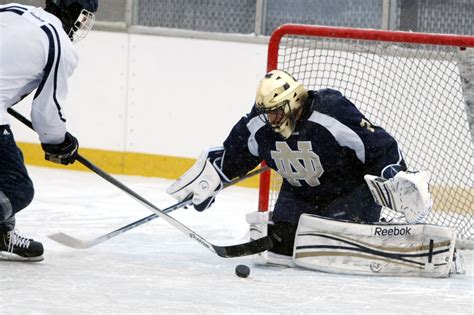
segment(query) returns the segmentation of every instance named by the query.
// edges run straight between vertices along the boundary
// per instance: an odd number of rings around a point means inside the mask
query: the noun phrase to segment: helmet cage
[[[93,26],[95,22],[95,14],[87,10],[82,9],[78,17],[70,29],[68,35],[72,42],[75,43],[81,40],[86,37],[86,36]]]
[[[270,125],[274,131],[279,132],[281,126],[287,121],[291,114],[291,108],[289,100],[285,100],[270,108],[266,107],[262,104],[257,104],[256,109],[259,116],[261,120],[265,123]]]

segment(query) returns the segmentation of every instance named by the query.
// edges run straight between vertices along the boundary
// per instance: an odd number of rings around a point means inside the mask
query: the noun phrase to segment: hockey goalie
[[[395,139],[381,127],[375,125],[357,109],[355,105],[338,91],[330,89],[308,90],[290,74],[275,69],[264,76],[258,86],[255,102],[250,112],[236,123],[221,147],[205,150],[198,159],[196,164],[166,190],[179,201],[192,197],[194,207],[200,211],[209,208],[225,182],[245,174],[263,161],[284,178],[273,212],[254,212],[247,215],[252,240],[269,235],[273,243],[272,249],[260,254],[260,262],[292,267],[298,266],[325,272],[365,275],[447,277],[454,269],[462,270],[460,259],[456,259],[454,230],[446,227],[423,224],[433,205],[428,185],[429,173],[409,171]],[[390,208],[406,218],[406,224],[392,224],[381,219],[381,207]]]

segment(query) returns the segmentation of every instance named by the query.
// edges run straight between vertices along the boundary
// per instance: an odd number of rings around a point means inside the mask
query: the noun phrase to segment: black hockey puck
[[[250,268],[248,266],[244,265],[237,265],[235,269],[235,272],[237,276],[243,278],[247,278],[249,276],[250,272]]]

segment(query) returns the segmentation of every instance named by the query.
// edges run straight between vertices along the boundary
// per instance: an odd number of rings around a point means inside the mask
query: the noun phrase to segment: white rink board
[[[260,78],[264,75],[266,68],[266,45],[260,45],[208,40],[173,38],[142,35],[131,35],[130,44],[130,86],[128,102],[128,127],[126,146],[127,151],[190,157],[197,157],[204,147],[221,145],[231,128],[253,105],[255,89]]]
[[[67,107],[69,130],[79,138],[81,146],[86,148],[167,155],[195,158],[204,147],[220,145],[235,122],[250,109],[253,104],[256,85],[266,70],[266,45],[230,42],[121,33],[93,31],[82,41],[76,45],[80,60],[79,65],[70,81],[70,89]],[[11,119],[17,141],[37,143],[37,136],[19,123]],[[31,96],[16,106],[19,111],[29,116]]]

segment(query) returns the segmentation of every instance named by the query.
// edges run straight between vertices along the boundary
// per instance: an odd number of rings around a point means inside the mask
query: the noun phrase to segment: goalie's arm
[[[422,223],[432,208],[432,199],[428,188],[429,172],[408,172],[407,168],[396,139],[382,128],[373,124],[347,99],[340,95],[336,95],[335,99],[341,107],[332,106],[328,107],[328,111],[338,108],[339,112],[333,114],[338,115],[340,120],[354,131],[363,144],[363,150],[355,151],[359,159],[363,164],[362,172],[376,203],[382,206],[390,208],[405,215],[407,222],[412,223]]]
[[[397,141],[386,132],[381,142],[372,139],[372,142],[366,142],[371,151],[367,153],[366,169],[364,177],[376,203],[380,205],[401,213],[404,215],[408,223],[420,223],[424,221],[431,210],[432,204],[432,200],[428,185],[430,176],[428,172],[414,172],[408,171],[402,155],[399,149]],[[376,146],[375,142],[379,142]]]
[[[251,134],[249,127],[250,118],[254,117],[255,113],[253,108],[251,113],[243,117],[236,123],[227,137],[223,144],[225,151],[224,157],[221,169],[226,175],[230,179],[243,176],[260,164],[262,160],[257,153],[252,154],[249,148]]]

